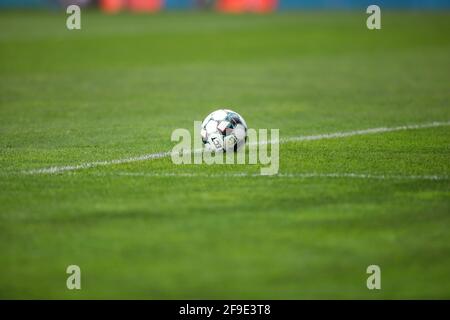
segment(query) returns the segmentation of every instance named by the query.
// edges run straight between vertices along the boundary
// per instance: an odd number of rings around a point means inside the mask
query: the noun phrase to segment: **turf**
[[[123,158],[171,150],[170,133],[176,128],[192,129],[193,123],[218,107],[227,106],[242,114],[251,128],[278,128],[282,138],[324,133],[450,120],[450,21],[448,12],[382,12],[382,31],[367,31],[364,12],[316,12],[231,16],[195,13],[167,13],[156,15],[102,15],[96,12],[82,12],[82,31],[67,31],[63,13],[29,12],[1,12],[0,19],[0,298],[294,298],[450,298],[450,165],[450,128],[446,126],[327,140],[284,143],[280,150],[280,171],[284,176],[230,176],[235,173],[258,173],[259,166],[175,165],[167,158],[54,174],[26,175],[24,170]],[[66,290],[66,266],[77,263],[82,269],[82,291]],[[382,269],[382,290],[370,292],[366,287],[366,268],[375,263]],[[351,173],[394,177],[385,179],[336,177],[301,177],[305,173]],[[439,180],[396,178],[437,174]]]

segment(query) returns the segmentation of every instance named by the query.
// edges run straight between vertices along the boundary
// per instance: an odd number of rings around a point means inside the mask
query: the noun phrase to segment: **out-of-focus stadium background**
[[[153,12],[168,9],[213,9],[224,12],[232,12],[236,13],[245,12],[270,12],[275,10],[300,9],[349,9],[366,7],[372,4],[376,4],[384,8],[405,9],[405,8],[416,9],[433,9],[450,8],[450,1],[446,0],[380,0],[376,1],[370,0],[0,0],[0,8],[27,8],[46,7],[53,8],[64,7],[70,4],[74,4],[85,7],[87,6],[98,7],[106,12],[117,12],[123,10],[128,10],[140,12]]]

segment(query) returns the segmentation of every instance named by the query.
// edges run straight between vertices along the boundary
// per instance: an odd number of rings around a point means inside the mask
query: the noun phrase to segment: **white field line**
[[[372,134],[394,132],[396,131],[413,130],[431,128],[433,127],[448,126],[450,125],[450,121],[439,122],[438,120],[434,122],[421,124],[408,125],[393,127],[383,127],[343,132],[305,136],[292,137],[281,139],[280,143],[303,141],[310,141],[328,139],[343,138],[352,136]]]
[[[138,177],[206,177],[210,178],[247,177],[258,177],[291,178],[303,179],[314,178],[339,178],[362,179],[387,180],[430,180],[437,181],[450,179],[450,177],[446,175],[397,175],[385,174],[381,175],[360,173],[314,173],[316,172],[308,173],[281,173],[271,176],[262,176],[256,173],[248,173],[244,172],[234,173],[219,173],[215,174],[199,173],[188,173],[184,172],[176,173],[163,173],[141,172],[113,172],[109,173],[94,173],[95,176],[115,176]]]
[[[408,125],[393,127],[384,127],[342,132],[305,136],[299,136],[280,139],[280,143],[310,141],[328,139],[343,138],[352,136],[400,131],[421,129],[444,126],[450,126],[450,121],[446,122],[433,122],[429,123]],[[171,151],[162,152],[121,159],[89,162],[76,165],[58,166],[28,170],[22,172],[26,174],[53,174],[91,168],[95,167],[122,164],[150,160],[165,158],[171,156]],[[259,145],[263,145],[272,143],[272,141],[262,141],[257,143]],[[201,152],[201,150],[193,150],[193,153],[197,152]]]

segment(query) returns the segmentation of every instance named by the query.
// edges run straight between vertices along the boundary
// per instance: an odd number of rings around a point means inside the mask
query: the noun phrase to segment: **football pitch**
[[[64,12],[0,12],[0,298],[93,298],[206,299],[210,298],[281,299],[327,298],[348,299],[450,298],[450,13],[383,11],[381,31],[367,30],[365,12],[305,12],[231,16],[208,13],[183,12],[152,15],[102,15],[96,12],[82,12],[82,30],[68,32]],[[280,174],[273,176],[259,176],[260,165],[175,165],[168,156],[153,156],[172,149],[171,132],[178,127],[193,130],[193,120],[201,121],[210,112],[223,106],[241,113],[250,128],[280,129]],[[82,290],[66,289],[66,267],[75,264],[81,267]],[[381,290],[367,290],[367,266],[378,265],[381,269]]]

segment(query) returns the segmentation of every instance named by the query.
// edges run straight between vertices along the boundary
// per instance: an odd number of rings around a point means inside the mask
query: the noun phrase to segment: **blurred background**
[[[435,9],[450,8],[450,1],[446,0],[380,0],[376,1],[372,0],[0,0],[0,8],[63,8],[71,4],[75,4],[81,7],[87,7],[98,8],[105,12],[112,13],[118,12],[126,10],[136,12],[156,12],[162,10],[196,9],[207,10],[216,10],[222,12],[234,13],[251,12],[262,13],[271,12],[277,10],[302,9],[354,9],[366,7],[372,4],[376,4],[383,8],[396,9]]]
[[[80,298],[289,299],[334,298],[393,299],[450,297],[450,180],[414,180],[418,176],[450,176],[450,127],[284,144],[280,148],[280,171],[286,177],[266,178],[249,176],[260,171],[258,166],[175,166],[169,158],[120,164],[110,160],[156,154],[173,149],[171,134],[175,128],[192,128],[194,120],[201,120],[213,110],[226,107],[243,114],[250,128],[279,128],[282,138],[450,120],[450,21],[449,0],[101,0],[0,0],[0,298]],[[366,267],[372,263],[383,267],[382,291],[375,293],[366,289]],[[82,269],[82,290],[66,290],[66,266],[76,264]],[[82,30],[68,31],[66,7],[70,4],[82,5]],[[382,31],[368,30],[366,8],[373,3],[382,8]],[[52,175],[22,174],[32,169],[81,167],[87,169]],[[402,179],[337,178],[335,174],[406,178]],[[294,175],[329,174],[330,178],[294,178]],[[88,169],[88,163],[112,163]]]

